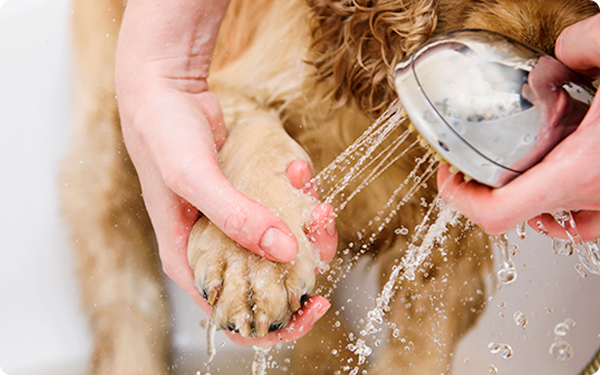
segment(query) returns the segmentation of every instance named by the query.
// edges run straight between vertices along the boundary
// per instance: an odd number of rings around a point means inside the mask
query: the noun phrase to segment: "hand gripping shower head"
[[[576,129],[589,108],[596,90],[589,80],[571,71],[556,59],[538,50],[499,34],[482,30],[462,30],[441,35],[431,39],[396,67],[395,84],[400,100],[418,132],[439,155],[467,176],[492,187],[501,187],[537,163],[558,143]]]

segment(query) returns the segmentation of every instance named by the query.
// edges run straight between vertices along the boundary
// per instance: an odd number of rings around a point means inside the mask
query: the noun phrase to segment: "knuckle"
[[[186,171],[181,168],[175,167],[169,167],[162,169],[161,173],[164,182],[168,188],[175,192],[181,192],[185,186],[185,182],[188,177]]]
[[[249,216],[247,211],[241,207],[236,207],[233,211],[229,213],[223,224],[222,230],[229,236],[235,239],[243,233],[246,226],[248,222]]]
[[[166,185],[172,190],[176,192],[181,192],[185,190],[190,181],[190,174],[193,166],[202,165],[202,160],[200,160],[194,155],[190,155],[183,153],[181,154],[171,155],[167,155],[163,157],[158,165],[161,176]]]

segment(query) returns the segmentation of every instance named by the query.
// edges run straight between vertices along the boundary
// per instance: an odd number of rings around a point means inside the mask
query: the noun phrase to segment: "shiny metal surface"
[[[573,72],[549,55],[501,35],[483,30],[463,30],[442,35],[431,40],[397,66],[395,76],[396,90],[409,116],[420,133],[441,156],[465,174],[482,183],[494,187],[501,187],[538,162],[558,143],[576,129],[587,111],[595,93],[595,89],[587,79]]]

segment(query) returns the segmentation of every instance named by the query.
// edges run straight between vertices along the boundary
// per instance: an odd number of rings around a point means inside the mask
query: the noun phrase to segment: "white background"
[[[66,143],[70,109],[69,72],[67,33],[68,2],[64,0],[7,0],[0,9],[0,209],[3,214],[0,224],[0,366],[5,373],[16,375],[60,373],[66,375],[83,373],[92,342],[85,317],[79,310],[78,289],[74,276],[74,264],[58,206],[56,171]],[[519,275],[517,282],[498,291],[489,303],[485,314],[455,354],[455,374],[487,374],[489,365],[494,364],[501,374],[541,373],[575,375],[600,347],[600,276],[592,276],[582,280],[574,270],[576,259],[553,255],[548,239],[530,235],[526,241],[517,241],[521,250],[515,258]],[[203,314],[178,288],[169,284],[170,297],[175,306],[174,339],[183,356],[196,356],[202,349],[204,334],[197,324]],[[554,339],[553,326],[569,317],[578,323],[565,338],[574,348],[574,357],[566,363],[557,362],[547,352]],[[514,350],[513,358],[506,360],[489,352],[487,346],[490,341],[510,344]],[[525,331],[518,329],[511,318],[516,310],[524,312],[530,322]],[[216,343],[228,342],[220,335]],[[225,348],[234,349],[230,343]]]

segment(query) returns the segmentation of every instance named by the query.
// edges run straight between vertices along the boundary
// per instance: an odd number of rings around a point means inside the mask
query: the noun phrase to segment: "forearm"
[[[206,77],[208,73],[211,57],[221,21],[229,4],[229,0],[129,0],[120,32],[117,54],[117,82],[135,76],[151,76],[169,79],[178,89],[194,93],[206,91]]]

